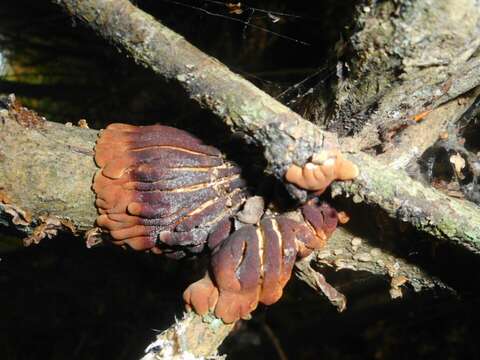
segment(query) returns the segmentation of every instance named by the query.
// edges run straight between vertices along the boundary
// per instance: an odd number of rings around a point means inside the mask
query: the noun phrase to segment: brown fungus
[[[187,306],[202,314],[213,308],[216,315],[228,323],[248,317],[259,303],[272,304],[279,300],[290,277],[295,261],[309,255],[313,250],[321,248],[336,227],[339,217],[333,208],[314,199],[302,206],[304,221],[295,221],[286,216],[262,219],[256,226],[257,218],[248,220],[246,225],[232,233],[232,216],[236,214],[248,195],[238,166],[225,160],[216,148],[204,144],[197,138],[181,130],[165,126],[134,126],[122,124],[113,124],[101,132],[95,150],[95,160],[100,169],[95,176],[93,187],[99,213],[97,224],[102,230],[108,232],[113,242],[119,245],[128,245],[137,250],[148,250],[177,258],[202,251],[206,244],[212,249],[211,273],[190,286],[183,295]],[[299,178],[287,173],[287,180],[312,190],[322,190],[335,179],[349,179],[359,174],[356,166],[342,158],[338,152],[330,152],[319,167],[320,173],[304,171]]]
[[[289,182],[303,189],[322,193],[334,180],[351,180],[358,176],[359,170],[357,166],[350,161],[344,158],[342,154],[337,150],[331,150],[329,151],[324,151],[318,155],[313,157],[311,161],[306,164],[302,167],[295,165],[290,166],[285,175],[285,179]]]
[[[246,194],[244,181],[240,176],[240,169],[234,164],[225,160],[218,149],[204,144],[197,138],[182,130],[160,125],[146,126],[135,126],[123,124],[112,124],[101,132],[95,148],[95,160],[100,169],[95,176],[93,187],[96,194],[96,203],[99,213],[96,224],[103,229],[108,231],[114,243],[121,245],[126,244],[137,250],[150,250],[173,257],[181,257],[189,253],[197,253],[203,250],[205,244],[210,236],[216,238],[213,233],[217,230],[223,233],[229,225],[225,223],[244,201]]]
[[[249,318],[251,312],[261,303],[268,305],[275,303],[281,298],[284,288],[290,277],[295,261],[307,256],[314,250],[322,248],[325,244],[327,239],[336,228],[338,219],[337,212],[326,204],[318,204],[316,198],[301,207],[305,222],[295,221],[285,216],[263,219],[258,226],[248,225],[240,228],[221,243],[213,252],[211,266],[211,274],[207,274],[204,278],[189,286],[184,293],[184,299],[188,307],[203,315],[210,309],[214,310],[215,315],[228,324],[242,318]]]

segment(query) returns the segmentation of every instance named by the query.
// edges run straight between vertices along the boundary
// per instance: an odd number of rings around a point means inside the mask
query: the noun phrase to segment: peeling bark
[[[362,137],[370,139],[363,144],[364,148],[381,144],[384,132],[410,120],[414,116],[426,110],[431,110],[477,86],[479,82],[479,61],[476,52],[480,44],[480,6],[476,0],[446,0],[442,1],[428,0],[391,0],[382,2],[366,1],[358,6],[352,35],[342,46],[344,50],[337,66],[337,80],[334,86],[335,95],[332,116],[326,121],[327,128],[340,134],[357,133],[367,125]],[[315,118],[316,123],[326,123],[323,119]]]
[[[325,248],[318,252],[311,258],[309,263],[316,269],[321,269],[327,267],[332,268],[338,271],[345,269],[368,272],[374,275],[382,275],[391,278],[400,276],[404,276],[415,292],[417,292],[428,289],[439,288],[448,289],[448,286],[444,284],[441,280],[433,277],[417,266],[403,259],[388,251],[371,245],[368,239],[357,237],[344,228],[340,228],[334,234]],[[314,289],[318,289],[312,280],[312,276],[305,276],[301,273],[307,267],[303,264],[299,263],[297,267],[300,271],[297,275],[301,280],[305,282]]]

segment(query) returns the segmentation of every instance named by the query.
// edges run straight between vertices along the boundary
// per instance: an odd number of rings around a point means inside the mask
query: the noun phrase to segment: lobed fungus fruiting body
[[[305,190],[314,191],[318,194],[323,193],[331,183],[336,180],[351,180],[358,176],[359,170],[357,166],[350,161],[344,158],[342,154],[337,150],[324,151],[317,156],[313,157],[311,162],[309,162],[302,167],[293,164],[287,171],[284,178],[289,182]]]
[[[126,244],[137,250],[149,250],[177,258],[182,257],[189,253],[197,253],[202,251],[209,238],[215,243],[226,232],[230,231],[228,220],[244,201],[246,196],[245,184],[240,175],[240,169],[234,164],[225,160],[221,153],[216,148],[204,144],[197,138],[182,130],[160,125],[146,126],[134,126],[123,124],[112,124],[102,131],[95,147],[95,160],[100,169],[95,176],[93,187],[96,194],[96,204],[100,214],[97,219],[97,225],[108,231],[114,243],[121,245]]]
[[[101,132],[95,148],[95,161],[100,168],[95,176],[93,185],[99,214],[96,225],[108,231],[113,242],[119,245],[127,245],[137,250],[146,250],[176,258],[201,252],[207,243],[212,252],[210,272],[202,279],[190,285],[184,293],[185,304],[202,315],[212,309],[218,317],[229,323],[249,316],[259,303],[272,304],[279,300],[290,277],[295,261],[309,255],[313,250],[322,248],[342,217],[330,206],[314,198],[301,207],[302,218],[299,222],[284,215],[261,219],[263,203],[251,198],[242,212],[246,225],[232,233],[232,219],[249,196],[239,167],[225,159],[220,151],[182,130],[160,125],[146,126],[134,126],[123,124],[112,124]],[[319,155],[302,168],[294,165],[286,172],[286,180],[300,187],[320,193],[335,179],[351,179],[358,175],[358,168],[334,149]]]
[[[302,207],[304,221],[299,222],[285,216],[263,219],[258,226],[248,225],[241,228],[228,237],[213,251],[211,265],[211,277],[208,273],[204,278],[189,286],[184,293],[184,299],[188,307],[192,307],[198,314],[206,314],[211,308],[217,316],[227,323],[231,323],[241,318],[248,318],[253,310],[261,303],[268,305],[275,303],[280,299],[283,293],[283,289],[290,278],[295,261],[309,255],[313,250],[322,248],[337,226],[338,220],[338,214],[333,208],[324,203],[319,205],[315,198]]]

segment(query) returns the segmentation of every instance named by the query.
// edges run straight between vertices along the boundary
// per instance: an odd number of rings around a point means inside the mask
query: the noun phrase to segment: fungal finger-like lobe
[[[231,219],[227,218],[225,218],[216,225],[214,229],[210,235],[208,239],[208,247],[212,250],[216,248],[220,243],[228,237],[231,231],[232,226]]]
[[[338,162],[335,169],[336,177],[339,180],[351,180],[355,178],[359,175],[359,168],[352,162],[346,159],[342,156],[340,155],[338,158]]]
[[[208,274],[206,274],[205,277],[192,284],[184,291],[183,296],[184,301],[188,309],[193,309],[200,315],[206,315],[209,310],[213,310],[218,300],[218,290],[210,278]]]
[[[224,322],[230,323],[244,317],[248,316],[258,305],[261,280],[261,262],[260,245],[257,238],[257,228],[252,225],[247,225],[236,231],[220,244],[215,250],[212,256],[211,265],[215,283],[219,290],[219,298],[215,310],[215,315],[223,319]]]
[[[241,319],[248,319],[252,311],[254,311],[258,304],[258,293],[257,289],[246,289],[237,293],[225,291],[219,293],[219,297],[214,311],[215,315],[226,323],[231,323]]]
[[[332,207],[325,203],[319,203],[317,197],[309,201],[301,207],[302,214],[307,221],[315,230],[318,235],[328,237],[336,229],[338,222],[338,214],[336,210]]]
[[[326,203],[319,203],[318,198],[313,198],[301,207],[301,210],[305,220],[305,223],[312,229],[308,235],[301,237],[301,240],[307,249],[312,250],[320,249],[326,244],[326,240],[329,238],[336,228],[338,224],[338,214],[336,210]],[[313,238],[310,234],[314,234]]]
[[[249,225],[238,230],[228,237],[228,241],[224,241],[212,257],[212,266],[214,270],[216,283],[224,290],[229,291],[238,291],[242,289],[253,289],[257,287],[260,279],[260,268],[261,264],[259,244],[257,240],[257,230],[255,226]]]
[[[284,216],[281,216],[276,219],[281,237],[282,249],[282,255],[280,279],[280,284],[283,288],[290,278],[293,267],[297,258],[297,254],[301,247],[299,247],[300,241],[305,234],[310,234],[308,227],[304,224],[292,220]]]
[[[137,250],[154,249],[154,253],[161,253],[174,258],[181,257],[187,254],[200,252],[219,223],[225,223],[244,201],[246,196],[245,183],[240,174],[240,170],[235,164],[228,162],[216,148],[203,144],[201,140],[181,130],[162,125],[144,126],[135,126],[123,124],[112,124],[101,132],[95,148],[95,160],[100,169],[95,176],[93,186],[96,196],[96,205],[100,214],[96,221],[98,225],[109,232],[113,241],[121,245],[126,244]]]
[[[274,219],[262,221],[259,234],[262,238],[260,241],[262,244],[263,249],[262,254],[262,264],[263,280],[260,297],[260,302],[267,305],[273,304],[280,299],[283,293],[283,286],[286,281],[284,281],[282,272],[283,266],[282,262],[284,251],[283,246],[284,244],[278,223]]]
[[[295,165],[290,166],[285,175],[285,180],[305,190],[323,192],[334,180],[351,180],[358,176],[359,172],[358,167],[350,161],[344,158],[342,154],[337,150],[325,151],[312,159],[312,162],[309,162],[302,167]]]

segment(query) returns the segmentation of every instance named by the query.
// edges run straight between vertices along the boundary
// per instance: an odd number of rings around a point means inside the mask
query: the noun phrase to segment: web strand
[[[250,20],[247,22],[241,19],[210,11],[201,7],[199,7],[180,2],[173,0],[161,0],[161,1],[196,10],[212,16],[221,18],[229,20],[240,23],[244,25],[264,32],[276,36],[285,40],[291,41],[305,46],[310,46],[311,44],[301,40],[279,33],[257,25],[251,23]],[[255,9],[254,9],[256,11],[260,11]]]

